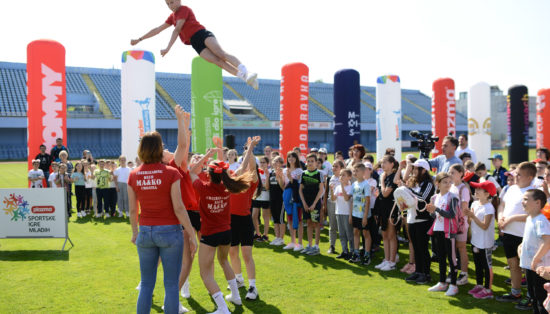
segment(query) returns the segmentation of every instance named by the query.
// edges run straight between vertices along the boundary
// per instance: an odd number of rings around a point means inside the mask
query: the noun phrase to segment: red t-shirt
[[[244,192],[236,194],[231,194],[230,201],[230,210],[232,215],[247,216],[251,214],[251,210],[250,212],[252,202],[252,198],[256,191],[258,185],[258,181],[255,183],[251,183],[249,189]]]
[[[141,212],[139,218],[139,224],[148,226],[155,225],[176,225],[180,223],[174,212],[171,197],[171,185],[182,177],[177,170],[160,163],[154,163],[152,164],[143,164],[135,169],[131,172],[128,180],[128,184],[133,190],[137,196]]]
[[[194,188],[188,170],[184,170],[177,166],[173,158],[168,165],[177,170],[182,177],[180,181],[180,188],[181,192],[182,200],[187,210],[198,211],[198,201],[195,195]]]
[[[190,39],[196,32],[206,28],[197,21],[193,12],[189,7],[185,6],[181,6],[178,10],[170,15],[164,23],[175,26],[178,20],[184,19],[185,21],[183,26],[179,34],[179,36],[182,42],[187,45],[190,45]]]
[[[193,181],[193,185],[201,197],[199,205],[201,221],[201,233],[206,236],[225,231],[230,230],[231,220],[231,214],[229,208],[229,203],[230,193],[228,192],[223,184],[215,184],[211,182],[203,182],[201,179]]]

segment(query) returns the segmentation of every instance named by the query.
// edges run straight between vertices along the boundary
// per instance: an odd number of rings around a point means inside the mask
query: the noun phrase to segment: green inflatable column
[[[222,73],[221,68],[204,60],[200,57],[195,57],[192,62],[191,87],[192,94],[191,99],[192,137],[192,149],[194,152],[204,154],[208,148],[213,147],[212,137],[217,136],[223,139],[223,90]]]

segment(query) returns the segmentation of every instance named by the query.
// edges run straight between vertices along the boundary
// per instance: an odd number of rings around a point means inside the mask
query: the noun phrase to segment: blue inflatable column
[[[360,128],[361,117],[360,110],[360,75],[356,70],[350,69],[344,69],[335,73],[334,80],[334,144],[334,152],[339,151],[346,153],[350,146],[360,142],[361,129]]]

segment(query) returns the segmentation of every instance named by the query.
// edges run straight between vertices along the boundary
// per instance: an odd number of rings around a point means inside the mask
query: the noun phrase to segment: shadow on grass
[[[105,218],[103,217],[99,218],[95,218],[91,215],[81,218],[76,218],[76,220],[72,220],[70,221],[71,223],[82,224],[92,223],[98,225],[96,224],[101,224],[108,225],[114,223],[125,223],[129,225],[130,224],[129,219],[121,217],[115,217]]]
[[[51,250],[15,250],[13,251],[0,251],[0,261],[69,261],[69,251]]]

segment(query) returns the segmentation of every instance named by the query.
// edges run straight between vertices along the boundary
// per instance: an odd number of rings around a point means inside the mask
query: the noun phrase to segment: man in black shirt
[[[49,171],[52,160],[51,156],[47,153],[46,152],[46,146],[44,145],[40,145],[40,153],[34,158],[40,160],[39,170],[40,168],[44,173],[45,178],[48,188],[50,184],[48,180],[49,176]]]

